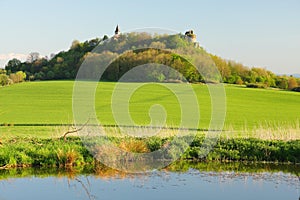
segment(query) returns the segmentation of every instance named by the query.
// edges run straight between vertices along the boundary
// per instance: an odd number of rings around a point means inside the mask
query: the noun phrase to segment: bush
[[[50,71],[47,73],[47,79],[49,79],[50,80],[54,78],[55,76],[54,72]]]
[[[227,140],[223,139],[219,140],[214,149],[204,158],[201,160],[212,161],[228,160],[231,161],[256,161],[260,162],[264,161],[275,162],[285,162],[300,163],[300,158],[299,156],[300,152],[300,140],[286,142],[280,141],[267,141],[256,139],[233,139]],[[196,142],[185,153],[184,158],[193,159],[197,159],[201,153],[200,151],[201,143]]]
[[[298,87],[298,85],[297,81],[295,77],[290,77],[288,81],[288,88],[289,90],[293,90],[294,88]]]
[[[4,74],[0,74],[0,86],[4,86],[9,84],[10,82],[10,80],[8,76]]]
[[[292,89],[292,91],[299,92],[300,92],[300,87],[295,87],[297,88]]]
[[[266,88],[268,87],[264,84],[258,83],[251,83],[247,84],[247,87],[250,88]]]
[[[11,79],[13,83],[19,83],[24,81],[26,77],[26,73],[22,72],[23,71],[19,71],[14,74],[10,74],[9,78]]]

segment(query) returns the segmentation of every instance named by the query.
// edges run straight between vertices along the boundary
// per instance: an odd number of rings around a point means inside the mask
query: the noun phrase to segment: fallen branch
[[[81,131],[85,126],[86,128],[86,126],[88,123],[90,119],[88,119],[86,123],[81,126],[80,128],[76,129],[70,131],[70,130],[64,133],[64,134],[61,138],[65,139],[63,140],[66,141],[67,134],[68,135],[72,133],[75,133]]]
[[[10,166],[6,164],[6,165],[0,167],[1,170],[4,169],[10,168],[8,167]]]

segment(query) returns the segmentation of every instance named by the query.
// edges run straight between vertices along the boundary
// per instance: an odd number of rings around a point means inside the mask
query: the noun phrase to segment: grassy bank
[[[18,137],[9,139],[2,140],[0,148],[0,167],[5,168],[33,166],[44,167],[55,167],[62,168],[80,166],[88,164],[96,164],[94,158],[84,146],[79,137],[70,137],[66,142],[62,139],[51,139],[25,138]],[[182,160],[213,161],[224,162],[234,161],[257,162],[265,162],[291,163],[293,164],[300,163],[300,140],[286,142],[274,140],[270,141],[255,139],[222,139],[218,141],[214,149],[204,158],[199,158],[200,153],[204,138],[203,136],[198,135],[187,150],[181,157]],[[125,151],[132,152],[148,152],[156,150],[167,144],[173,138],[167,138],[163,139],[156,137],[152,137],[147,139],[125,138],[112,137],[111,140],[117,146]],[[112,158],[116,155],[110,155]],[[173,159],[170,157],[167,159]]]

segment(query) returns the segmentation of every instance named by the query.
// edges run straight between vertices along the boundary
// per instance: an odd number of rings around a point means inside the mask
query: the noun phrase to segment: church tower
[[[196,33],[195,35],[193,30],[190,30],[186,32],[185,35],[187,37],[194,43],[196,42]]]
[[[185,37],[189,39],[194,45],[197,49],[198,47],[199,49],[200,45],[197,41],[197,37],[193,30],[190,30],[185,33]]]
[[[115,36],[119,36],[121,32],[120,31],[118,24],[115,30]]]

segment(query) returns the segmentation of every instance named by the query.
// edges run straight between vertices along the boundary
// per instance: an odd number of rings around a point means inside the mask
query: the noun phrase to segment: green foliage
[[[250,83],[246,85],[248,88],[266,88],[268,87],[264,84],[258,83]]]
[[[34,52],[29,55],[27,62],[22,62],[16,59],[10,60],[6,66],[7,73],[10,74],[19,71],[25,72],[28,80],[49,80],[74,79],[80,66],[84,60],[92,66],[98,67],[94,63],[104,62],[98,58],[103,57],[109,56],[105,59],[113,58],[119,58],[112,63],[102,76],[102,80],[111,81],[116,81],[129,70],[139,65],[152,62],[159,63],[170,66],[176,69],[181,75],[166,73],[154,67],[143,72],[144,73],[142,81],[154,81],[159,82],[179,80],[183,81],[183,77],[190,82],[216,82],[220,81],[218,77],[209,77],[212,73],[211,62],[207,61],[211,58],[217,67],[224,82],[232,84],[254,84],[264,85],[267,87],[276,87],[282,89],[292,89],[298,86],[300,79],[290,78],[283,76],[277,76],[271,72],[261,68],[249,68],[239,63],[223,59],[215,55],[209,55],[201,48],[195,48],[193,43],[188,40],[181,34],[171,35],[152,35],[145,33],[130,33],[121,35],[116,39],[108,40],[108,36],[104,36],[102,40],[97,38],[89,41],[81,42],[74,40],[69,50],[65,52],[63,51],[50,58],[40,58],[39,54]],[[201,71],[202,75],[188,62],[198,60],[200,57],[201,63],[195,63]],[[178,55],[172,57],[167,51],[160,51],[157,49],[163,49],[175,51]],[[94,78],[96,67],[86,74],[88,78]],[[11,78],[14,83],[16,78],[13,74]],[[126,50],[125,54],[121,55],[119,54]],[[179,55],[186,58],[187,60],[180,58]],[[149,46],[152,49],[144,49]],[[140,81],[138,78],[133,80]],[[142,51],[137,49],[143,49]]]
[[[300,87],[295,87],[297,88],[293,88],[292,90],[298,92],[300,92]]]
[[[293,90],[294,88],[298,87],[298,83],[296,78],[294,77],[290,77],[288,81],[288,88],[289,90]]]
[[[22,71],[18,71],[15,73],[11,73],[8,75],[10,76],[6,75],[6,71],[5,70],[1,70],[3,71],[0,71],[0,86],[3,86],[15,83],[19,83],[24,81],[26,78],[26,73],[25,73]]]
[[[276,80],[276,86],[281,89],[287,89],[288,87],[288,81],[287,77],[278,77]]]
[[[166,141],[166,139],[162,139],[157,137],[151,137],[147,139],[146,142],[148,149],[152,152],[160,149]]]
[[[109,66],[102,76],[102,80],[111,81],[116,81],[126,73],[130,70],[137,66],[142,66],[140,65],[148,64],[145,68],[139,70],[138,76],[131,77],[127,78],[133,82],[163,82],[173,80],[185,81],[184,78],[190,82],[197,82],[202,80],[201,76],[194,66],[190,64],[187,60],[182,57],[172,53],[166,51],[155,49],[146,49],[131,51],[125,53],[121,55],[112,63]],[[179,72],[175,73],[172,73],[168,70],[166,70],[157,64],[149,64],[147,63],[157,63],[175,68]],[[94,60],[90,57],[88,61],[92,63]],[[98,69],[91,69],[91,71],[88,75],[92,74],[92,72]],[[107,55],[107,52],[103,53]],[[96,57],[93,59],[97,59]]]
[[[265,69],[261,68],[249,68],[238,63],[232,61],[228,61],[212,54],[212,58],[214,61],[219,70],[224,82],[226,83],[235,84],[244,84],[244,83],[250,88],[259,88],[276,87],[282,89],[288,89],[288,80],[286,76],[277,76],[273,73]],[[293,79],[294,84],[295,86],[295,82]]]
[[[54,72],[50,71],[48,71],[47,74],[47,79],[52,80],[55,76]]]
[[[286,142],[280,141],[269,141],[254,139],[228,139],[230,140],[220,139],[212,151],[205,158],[201,158],[202,160],[215,161],[258,161],[281,162],[285,162],[300,163],[300,140]],[[197,155],[201,155],[200,148],[203,145],[202,142],[194,142],[190,148],[186,152],[183,157],[187,159],[200,159]]]
[[[5,74],[0,74],[0,86],[5,86],[9,84],[10,82],[10,81],[9,77]]]
[[[179,156],[183,159],[198,159],[206,161],[251,161],[260,162],[264,161],[273,162],[283,162],[300,163],[300,140],[286,142],[280,141],[269,141],[254,139],[231,139],[227,140],[223,139],[219,140],[213,150],[205,157],[199,157],[202,145],[203,147],[204,136],[197,136],[195,141],[189,146],[181,140],[173,140],[172,138],[164,139],[157,137],[153,137],[149,140],[134,138],[110,138],[114,143],[129,152],[147,152],[148,150],[155,151],[161,148],[168,141],[172,141],[174,146],[168,150],[168,157],[164,159],[173,159]],[[63,168],[95,163],[93,156],[89,153],[81,142],[80,138],[75,137],[69,138],[67,142],[59,139],[43,139],[23,137],[24,138],[16,137],[12,139],[4,140],[0,150],[0,166],[12,167],[33,166],[61,167]],[[187,148],[183,155],[180,154]],[[147,144],[148,148],[143,145]]]
[[[97,46],[100,41],[98,38],[92,40],[81,43],[75,40],[72,45],[69,51],[65,52],[63,51],[54,56],[49,60],[45,58],[40,58],[39,53],[32,53],[28,56],[28,60],[23,63],[16,59],[9,61],[5,68],[6,68],[8,74],[15,73],[18,71],[22,71],[26,73],[27,79],[36,80],[47,80],[70,79],[74,79],[78,69],[81,64],[86,53],[90,52]]]
[[[14,72],[18,71],[18,69],[22,63],[21,62],[20,60],[13,58],[15,59],[10,60],[6,66],[7,67],[5,67],[9,74],[12,72]]]
[[[3,141],[3,144],[0,149],[0,166],[12,167],[23,166],[55,166],[59,167],[76,166],[93,161],[92,157],[89,153],[80,142],[80,138],[69,138],[67,142],[57,139],[44,139],[30,138],[26,137],[24,138],[14,137],[16,138]]]
[[[15,73],[11,73],[9,76],[9,77],[12,81],[14,83],[19,83],[23,82],[26,78],[26,73],[25,73],[22,71],[18,71]]]

